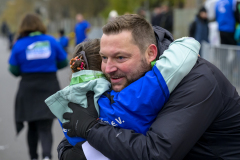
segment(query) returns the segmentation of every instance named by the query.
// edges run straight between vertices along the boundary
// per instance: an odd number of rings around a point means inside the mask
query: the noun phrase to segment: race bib
[[[51,55],[51,49],[50,42],[48,41],[40,41],[33,43],[27,47],[26,54],[26,59],[29,60],[46,59],[50,57]]]

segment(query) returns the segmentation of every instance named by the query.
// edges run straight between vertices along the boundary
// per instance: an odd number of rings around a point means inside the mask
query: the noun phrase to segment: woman
[[[17,133],[19,133],[23,127],[23,122],[28,121],[28,127],[27,140],[29,148],[29,152],[31,159],[38,159],[37,148],[38,140],[40,140],[42,145],[42,156],[44,160],[51,159],[52,135],[51,130],[54,117],[55,117],[48,108],[44,102],[45,99],[56,92],[60,89],[56,74],[57,69],[58,70],[68,65],[67,54],[54,38],[46,34],[46,29],[39,17],[33,14],[27,14],[22,21],[18,33],[19,37],[13,47],[9,62],[9,69],[12,74],[16,76],[21,76],[21,79],[15,102],[15,117]]]

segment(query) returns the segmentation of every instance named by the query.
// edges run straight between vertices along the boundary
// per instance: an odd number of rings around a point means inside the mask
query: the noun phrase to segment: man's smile
[[[111,83],[116,84],[114,83],[118,83],[122,81],[124,77],[110,77]]]

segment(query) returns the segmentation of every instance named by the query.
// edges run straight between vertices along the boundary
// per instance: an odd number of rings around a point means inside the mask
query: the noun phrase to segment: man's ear
[[[147,60],[149,63],[155,60],[157,56],[157,49],[156,45],[152,44],[150,45],[149,45],[146,51],[147,52],[146,56]]]

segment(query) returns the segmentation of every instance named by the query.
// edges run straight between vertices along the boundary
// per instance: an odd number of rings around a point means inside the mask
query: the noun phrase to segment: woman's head
[[[19,34],[21,37],[28,36],[29,33],[33,32],[38,31],[44,34],[46,33],[46,28],[39,17],[37,15],[33,14],[29,14],[25,15],[21,22],[19,29]]]
[[[98,39],[92,39],[94,40],[89,40],[81,43],[76,46],[73,54],[73,58],[71,61],[70,61],[72,72],[76,72],[80,70],[79,69],[80,67],[81,69],[82,61],[84,61],[85,67],[86,69],[98,71],[101,71],[101,64],[102,60],[100,54],[99,56],[100,46],[100,40]],[[76,57],[80,58],[80,60],[78,60],[74,59]],[[85,52],[86,59],[85,61],[84,59],[84,54]],[[88,62],[85,62],[86,61]],[[86,67],[87,65],[87,68]]]

